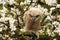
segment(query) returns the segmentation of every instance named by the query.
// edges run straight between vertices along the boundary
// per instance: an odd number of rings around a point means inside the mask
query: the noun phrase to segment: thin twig
[[[9,22],[10,21],[6,21],[9,23],[7,24],[3,22],[0,22],[0,23],[5,25],[9,27],[10,27]]]

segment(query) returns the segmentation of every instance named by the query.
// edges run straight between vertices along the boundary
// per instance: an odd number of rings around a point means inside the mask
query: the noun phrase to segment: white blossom
[[[0,4],[4,3],[3,2],[3,0],[0,0]]]
[[[57,28],[56,26],[56,30],[55,28],[54,32],[59,33],[60,36],[60,23]]]
[[[0,28],[0,32],[2,32],[2,28]]]
[[[55,40],[56,40],[56,38],[52,39]]]
[[[56,8],[60,8],[60,4],[57,4]]]
[[[16,32],[11,32],[12,35],[16,34],[14,33]]]
[[[57,2],[56,0],[45,0],[46,4],[51,5],[49,6],[54,6],[58,3]]]
[[[50,7],[50,15],[52,12],[55,8],[56,7],[52,7],[51,9]]]
[[[51,35],[51,31],[48,29],[47,28],[47,32],[49,36]]]
[[[16,29],[16,25],[15,27],[13,23],[15,23],[13,22],[17,20],[11,19],[10,21],[9,19],[10,25],[11,31],[17,30]]]
[[[14,27],[13,25],[11,28],[10,26],[11,31],[15,31],[16,29],[15,25]]]
[[[3,30],[7,30],[8,27],[6,25],[4,28],[3,26]]]
[[[14,2],[14,0],[9,0],[10,5],[12,5]]]
[[[9,37],[9,35],[5,35],[5,37]]]
[[[55,21],[51,24],[55,25],[59,25],[59,22]]]
[[[49,16],[48,15],[46,19],[49,20],[53,21],[52,20],[50,16]]]

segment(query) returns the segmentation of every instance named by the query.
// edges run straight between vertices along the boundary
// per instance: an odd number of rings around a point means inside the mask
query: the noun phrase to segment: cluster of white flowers
[[[0,21],[0,22],[4,22],[8,20],[9,20],[11,31],[16,30],[16,28],[13,23],[16,21],[15,19],[6,17],[5,18],[1,18]],[[1,28],[0,28],[1,30],[3,29]]]
[[[51,5],[49,6],[54,6],[58,3],[57,2],[56,0],[45,0],[46,4]]]
[[[11,30],[12,31],[16,30],[16,25],[15,27],[13,23],[15,23],[13,22],[17,20],[12,19],[8,22],[10,22],[10,26]]]

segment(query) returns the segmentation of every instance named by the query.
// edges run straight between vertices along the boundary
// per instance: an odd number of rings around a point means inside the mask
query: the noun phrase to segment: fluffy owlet
[[[40,20],[41,22],[42,13],[40,9],[39,8],[31,7],[28,11],[24,13],[23,19],[25,24],[25,27],[23,28],[24,30],[22,31],[28,31],[37,32],[41,29],[41,25],[39,24],[41,24]]]

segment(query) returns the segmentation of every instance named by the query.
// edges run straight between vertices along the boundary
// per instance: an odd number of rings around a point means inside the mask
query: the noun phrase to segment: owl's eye
[[[35,16],[37,17],[41,16],[39,15]]]

